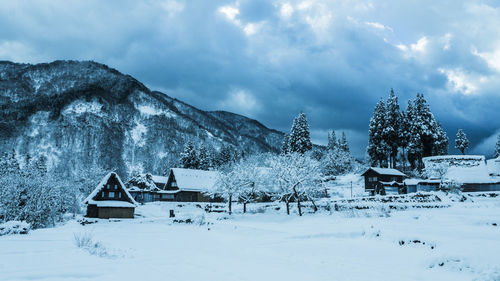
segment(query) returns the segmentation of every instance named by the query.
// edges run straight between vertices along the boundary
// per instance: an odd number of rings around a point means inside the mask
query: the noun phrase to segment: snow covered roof
[[[131,207],[135,207],[135,205],[129,202],[124,201],[112,200],[98,201],[92,200],[88,203],[97,205],[97,207],[123,207],[127,208]]]
[[[394,181],[386,182],[381,181],[380,183],[385,186],[391,186],[396,185],[400,186],[398,185],[403,185],[403,183],[398,182]]]
[[[486,158],[482,155],[440,155],[442,156],[437,156],[425,157],[421,159],[425,162],[424,163],[427,161],[446,160],[448,161],[453,160],[461,160],[461,161],[465,160],[484,161],[485,159]]]
[[[471,167],[450,167],[446,173],[443,177],[446,180],[452,180],[461,183],[491,183],[495,182],[492,177],[489,176],[488,170],[484,164],[483,165]]]
[[[218,171],[209,171],[192,169],[176,168],[172,168],[171,171],[174,175],[177,185],[180,190],[187,191],[210,191],[216,183],[219,175]]]
[[[161,184],[167,184],[169,176],[168,178],[168,176],[164,176],[152,175],[153,182]]]
[[[401,176],[406,176],[405,174],[396,169],[388,168],[382,168],[374,167],[370,167],[363,175],[370,170],[372,170],[381,175]]]
[[[492,159],[487,160],[487,168],[490,175],[496,176],[500,175],[500,155],[499,157]]]
[[[118,175],[114,172],[110,172],[105,176],[103,178],[96,187],[91,193],[84,201],[84,204],[96,204],[96,202],[104,202],[102,201],[93,200],[100,191],[100,190],[104,188],[106,184],[112,175],[114,175],[117,179],[120,185],[120,187],[125,193],[131,204],[136,205],[137,205],[137,203],[130,194],[125,187],[125,186]],[[117,202],[125,202],[123,201],[118,201],[117,199]]]
[[[435,176],[439,178],[441,177],[444,181],[453,181],[464,184],[469,183],[490,183],[497,182],[490,175],[489,169],[486,164],[485,157],[481,155],[445,155],[443,156],[436,156],[423,158],[426,172],[429,176]]]
[[[405,179],[404,182],[406,185],[417,185],[421,180],[422,182],[422,179],[410,178],[411,179]]]

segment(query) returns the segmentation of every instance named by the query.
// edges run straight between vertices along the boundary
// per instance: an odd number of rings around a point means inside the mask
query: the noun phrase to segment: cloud
[[[471,152],[474,154],[487,155],[485,156],[491,157],[493,156],[495,145],[496,147],[497,140],[500,133],[500,130],[497,130],[496,132],[489,136],[481,140],[476,146],[471,149]]]
[[[233,88],[228,93],[225,99],[220,102],[220,108],[223,109],[234,112],[238,112],[246,115],[252,117],[257,110],[259,110],[260,106],[258,102],[252,94],[248,91],[243,89]]]
[[[400,1],[396,0],[378,1],[351,0],[327,1],[298,0],[270,1],[263,0],[213,1],[183,1],[165,0],[138,1],[126,0],[118,2],[91,0],[63,1],[29,0],[3,2],[0,8],[0,26],[9,28],[0,28],[0,59],[34,63],[59,59],[97,60],[135,77],[153,89],[161,90],[172,96],[206,110],[224,109],[252,116],[272,128],[288,131],[294,118],[300,110],[306,113],[314,132],[323,132],[333,127],[350,132],[359,157],[364,157],[368,123],[376,102],[394,88],[400,98],[401,108],[418,92],[425,94],[434,113],[452,139],[458,127],[465,128],[474,147],[500,128],[499,108],[500,70],[500,41],[492,34],[500,34],[500,8],[493,6],[491,1]]]

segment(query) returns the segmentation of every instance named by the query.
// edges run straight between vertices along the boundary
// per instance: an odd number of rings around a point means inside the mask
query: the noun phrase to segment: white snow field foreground
[[[26,235],[0,236],[0,280],[183,280],[377,280],[500,280],[500,195],[495,198],[475,197],[464,202],[452,202],[450,207],[409,209],[401,211],[388,211],[384,208],[363,210],[323,211],[298,217],[295,213],[287,217],[282,204],[280,211],[269,207],[264,214],[256,203],[251,205],[252,214],[207,213],[193,202],[178,208],[178,203],[153,203],[138,207],[136,213],[141,216],[128,220],[100,220],[96,223],[83,225],[74,220],[55,228],[35,230]],[[190,224],[175,222],[167,216],[170,209],[175,209],[176,220],[194,220]],[[77,248],[76,239],[82,245]]]

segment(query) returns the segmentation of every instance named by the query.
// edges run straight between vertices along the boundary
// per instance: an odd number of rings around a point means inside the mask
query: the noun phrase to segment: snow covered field
[[[26,235],[0,236],[0,280],[258,280],[496,280],[500,280],[500,197],[492,198],[473,198],[474,202],[455,203],[449,208],[385,212],[366,210],[311,214],[301,217],[284,214],[284,209],[262,213],[228,215],[224,213],[206,213],[193,204],[179,208],[177,203],[152,203],[137,208],[139,217],[133,220],[112,221],[104,220],[83,226],[74,220],[55,228],[35,230]],[[90,238],[98,247],[76,247],[75,236],[82,238]],[[175,209],[177,220],[193,219],[191,224],[173,222],[168,216],[169,209]],[[251,210],[259,210],[258,206],[253,206]]]

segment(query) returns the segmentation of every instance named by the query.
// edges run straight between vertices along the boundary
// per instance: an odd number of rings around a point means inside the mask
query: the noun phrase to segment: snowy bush
[[[463,189],[462,184],[458,183],[460,182],[452,181],[445,181],[441,183],[440,187],[443,191],[456,194],[460,194],[461,193]]]
[[[0,236],[14,234],[26,234],[28,233],[30,229],[30,225],[27,223],[23,221],[10,221],[0,224]]]
[[[78,248],[82,248],[91,247],[93,243],[93,237],[91,233],[87,232],[83,232],[81,233],[74,233],[74,239],[75,243]]]
[[[25,221],[30,224],[33,229],[55,225],[55,223],[62,221],[65,214],[70,213],[76,214],[81,212],[81,202],[84,196],[78,188],[78,184],[70,181],[65,177],[61,175],[48,174],[43,158],[29,162],[23,169],[19,169],[6,173],[6,170],[0,170],[0,212],[0,222],[19,220]]]
[[[111,255],[105,247],[99,242],[94,240],[93,236],[91,233],[87,232],[82,232],[80,233],[74,233],[74,240],[75,244],[77,247],[87,251],[88,252],[92,255],[95,255],[101,257],[111,257],[114,255]]]

